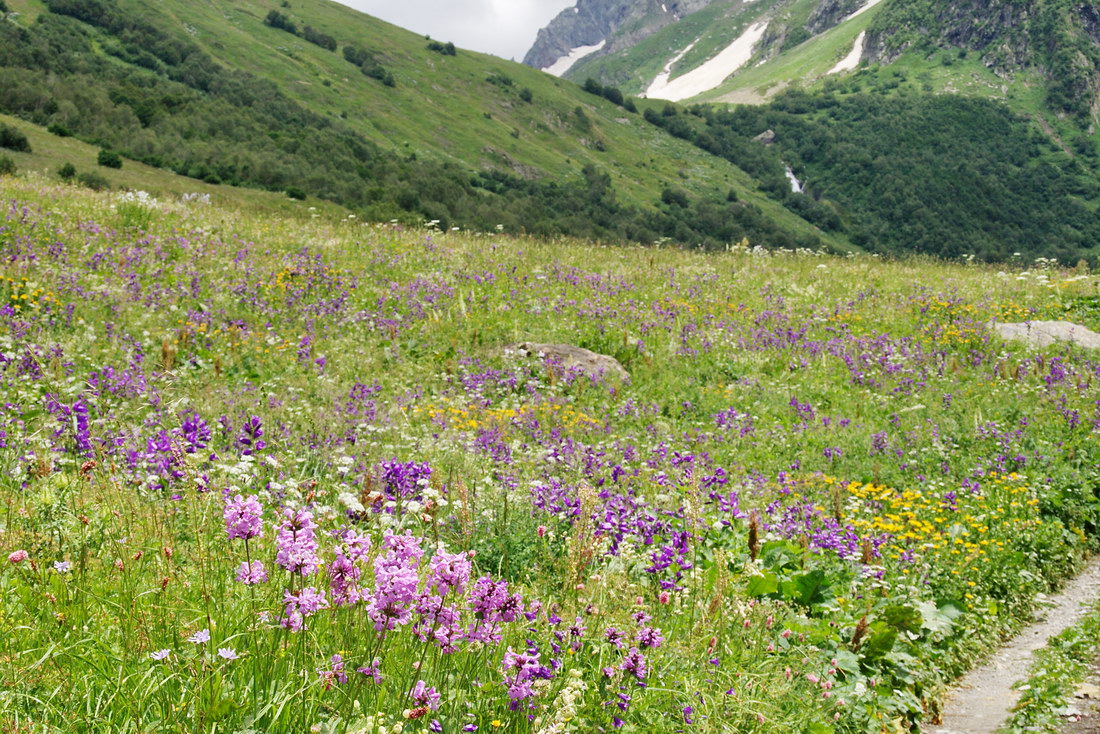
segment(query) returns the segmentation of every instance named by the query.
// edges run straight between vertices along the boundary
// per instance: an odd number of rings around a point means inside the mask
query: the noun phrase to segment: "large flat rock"
[[[542,359],[564,371],[578,370],[592,379],[602,379],[607,378],[623,380],[629,377],[628,373],[619,361],[613,357],[597,353],[577,346],[565,344],[549,344],[529,342],[523,342],[507,348],[511,352]]]
[[[1058,342],[1067,342],[1091,349],[1100,349],[1100,335],[1086,327],[1066,321],[1030,321],[1015,323],[1001,323],[993,324],[994,331],[1004,339],[1022,341],[1034,346],[1045,347]]]

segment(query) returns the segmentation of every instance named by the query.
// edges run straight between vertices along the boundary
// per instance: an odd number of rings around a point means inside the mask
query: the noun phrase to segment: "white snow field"
[[[701,94],[718,86],[731,74],[738,70],[751,59],[754,48],[763,36],[768,26],[766,21],[753,24],[739,37],[718,54],[700,66],[672,80],[662,71],[647,90],[646,97],[676,101],[680,101]],[[671,64],[665,70],[670,70]],[[881,0],[869,0],[875,2]]]
[[[562,76],[578,61],[585,57],[602,49],[606,43],[606,39],[597,44],[590,46],[581,46],[572,49],[570,53],[557,59],[553,64],[542,69],[545,72],[558,77]]]
[[[826,74],[834,74],[853,70],[857,68],[862,58],[863,50],[863,46],[866,35],[866,31],[861,31],[855,40],[854,44],[850,52],[833,67]]]

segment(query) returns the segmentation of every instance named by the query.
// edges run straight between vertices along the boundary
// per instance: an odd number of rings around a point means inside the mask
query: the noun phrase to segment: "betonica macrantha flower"
[[[234,497],[227,499],[225,504],[224,517],[229,538],[246,540],[257,537],[263,537],[262,509],[257,496],[251,495],[246,497],[239,494]]]

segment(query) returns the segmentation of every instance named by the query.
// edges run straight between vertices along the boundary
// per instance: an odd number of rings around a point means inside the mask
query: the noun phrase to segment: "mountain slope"
[[[871,26],[867,40],[866,57],[872,62],[889,63],[908,51],[927,53],[935,49],[962,49],[976,52],[984,65],[1003,78],[1025,70],[1039,70],[1047,86],[1046,101],[1051,108],[1085,119],[1094,112],[1100,84],[1100,8],[1094,3],[1071,0],[1032,0],[1028,3],[1009,0],[953,0],[947,3],[924,0],[892,0]]]
[[[738,0],[719,0],[632,43],[618,42],[578,61],[565,75],[578,81],[590,76],[603,83],[617,84],[627,92],[669,98],[659,80],[663,70],[672,81],[720,61],[720,53],[737,42],[754,23],[764,29],[746,40],[749,47],[736,63],[709,70],[704,88],[692,88],[692,94],[670,98],[758,104],[785,88],[817,89],[863,65],[873,68],[894,67],[930,76],[928,91],[989,93],[971,84],[976,74],[984,87],[1011,87],[1019,81],[1043,86],[1038,99],[1022,93],[1008,103],[1022,113],[1070,114],[1085,123],[1095,120],[1100,79],[1100,7],[1080,0],[835,0],[780,0],[745,3]],[[941,54],[957,51],[960,61],[972,52],[972,63],[954,64]],[[942,63],[949,71],[929,68]]]
[[[0,24],[0,108],[40,124],[61,124],[85,139],[118,148],[127,155],[197,177],[272,188],[294,188],[351,206],[373,218],[437,219],[450,224],[646,241],[668,236],[683,242],[721,244],[725,237],[786,245],[825,243],[844,250],[845,238],[823,233],[760,193],[756,182],[738,168],[662,132],[620,107],[525,66],[431,42],[333,2],[303,0],[288,8],[256,0],[141,3],[134,0],[10,0],[14,14]],[[733,226],[701,231],[691,210],[670,209],[659,201],[672,182],[690,195],[690,204],[722,207]]]
[[[567,70],[579,51],[584,55],[599,51],[610,53],[633,46],[650,35],[707,6],[716,0],[595,0],[578,0],[575,6],[565,9],[540,31],[533,46],[524,59],[524,63],[535,68],[551,70],[559,76]]]

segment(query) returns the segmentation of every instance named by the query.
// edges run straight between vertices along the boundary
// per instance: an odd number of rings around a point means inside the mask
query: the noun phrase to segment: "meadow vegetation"
[[[1034,351],[996,339],[990,321],[1064,317],[1095,326],[1100,302],[1096,277],[1045,261],[996,267],[766,249],[750,240],[716,254],[363,223],[353,216],[276,217],[187,197],[91,191],[31,176],[1,179],[0,264],[0,527],[4,560],[0,575],[0,718],[10,731],[489,732],[636,731],[856,732],[905,730],[933,709],[944,686],[1029,615],[1036,598],[1072,573],[1100,533],[1100,384],[1096,356],[1063,346]],[[630,373],[621,381],[506,349],[522,341],[571,343],[616,357]]]

